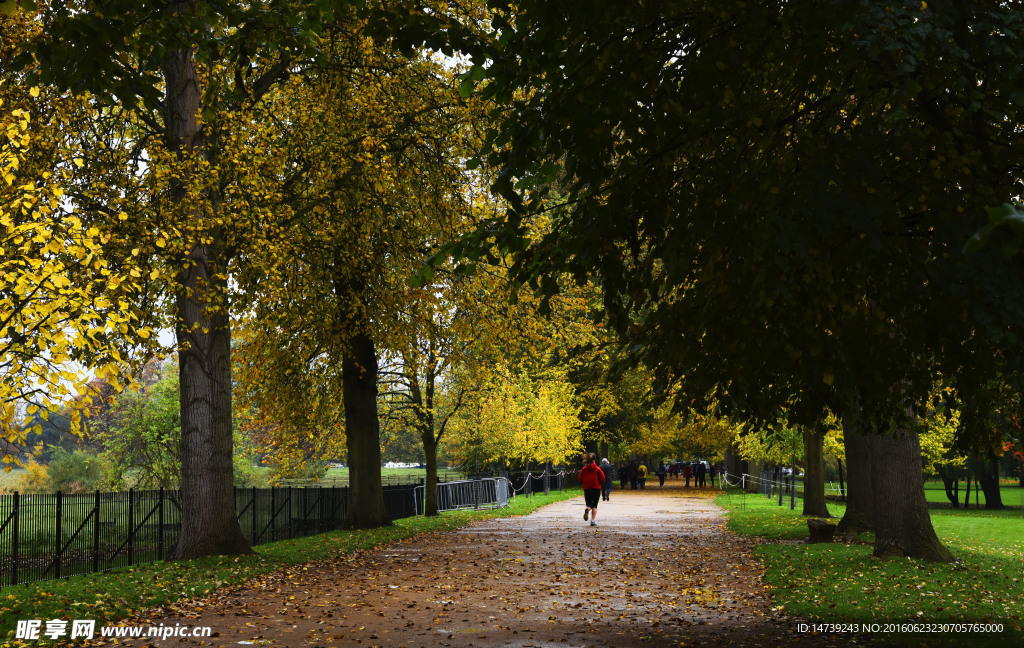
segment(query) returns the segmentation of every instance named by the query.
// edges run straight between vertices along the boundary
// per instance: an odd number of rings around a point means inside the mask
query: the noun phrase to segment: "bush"
[[[61,447],[54,454],[46,470],[47,476],[45,490],[52,491],[60,491],[66,493],[76,493],[104,488],[109,478],[110,467],[108,463],[100,457],[81,450],[71,451]]]
[[[272,471],[267,468],[256,465],[254,462],[236,456],[234,463],[234,482],[235,486],[248,488],[266,488],[271,486],[274,481]]]
[[[16,491],[20,493],[35,493],[44,492],[49,489],[49,478],[47,467],[34,460],[30,460],[25,466],[24,472],[17,478],[12,481],[11,485],[7,490],[12,492]]]

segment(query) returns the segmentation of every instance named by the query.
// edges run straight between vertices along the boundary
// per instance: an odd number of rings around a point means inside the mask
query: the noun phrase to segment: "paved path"
[[[850,640],[798,635],[795,622],[772,610],[760,580],[760,568],[752,556],[752,543],[725,531],[720,511],[708,496],[694,498],[692,490],[614,491],[610,502],[601,502],[596,528],[583,521],[582,497],[554,504],[529,516],[481,521],[459,531],[418,537],[354,556],[314,564],[316,568],[260,579],[233,591],[189,618],[158,618],[154,623],[211,626],[218,635],[204,642],[173,639],[129,644],[165,646],[282,646],[292,648],[324,648],[332,646],[431,647],[518,647],[789,646],[812,647],[859,645]]]

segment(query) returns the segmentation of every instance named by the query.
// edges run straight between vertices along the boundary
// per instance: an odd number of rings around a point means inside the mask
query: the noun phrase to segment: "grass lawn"
[[[1000,494],[1003,505],[1019,507],[1024,503],[1024,489],[1018,485],[1018,481],[1015,479],[1002,481],[1000,487]],[[928,481],[925,485],[925,492],[927,501],[937,503],[950,504],[945,492],[942,481]],[[984,492],[976,488],[975,482],[972,481],[969,503],[970,508],[976,508],[976,503],[984,508],[986,501]],[[958,499],[962,506],[966,494],[965,490],[966,484],[961,480],[959,484]]]
[[[126,569],[0,589],[0,648],[11,647],[17,620],[24,619],[78,618],[96,620],[98,626],[129,616],[140,610],[207,595],[222,587],[234,585],[285,566],[324,559],[406,538],[420,533],[456,529],[474,520],[527,514],[547,504],[581,495],[579,490],[566,490],[532,497],[517,497],[509,508],[492,511],[454,511],[432,518],[419,517],[397,520],[393,526],[380,529],[352,531],[337,531],[311,537],[261,545],[254,556],[238,557],[216,557],[180,562],[157,562]]]
[[[20,478],[27,472],[23,469],[14,468],[11,472],[5,472],[0,469],[0,493],[11,492],[14,490],[14,486]]]
[[[1019,510],[992,512],[981,510],[932,510],[932,521],[938,535],[960,560],[958,564],[939,565],[907,559],[874,559],[869,536],[859,539],[864,542],[823,544],[793,544],[808,537],[806,519],[787,505],[782,507],[762,496],[731,493],[720,496],[717,502],[728,510],[729,528],[738,533],[766,538],[770,541],[755,550],[766,566],[765,583],[771,587],[775,604],[797,617],[824,623],[866,623],[909,622],[921,624],[962,623],[1003,624],[1003,633],[938,632],[934,633],[879,633],[877,639],[896,640],[907,646],[947,647],[978,646],[1020,646],[1024,641],[1024,523]],[[836,522],[845,507],[830,503],[829,508]]]

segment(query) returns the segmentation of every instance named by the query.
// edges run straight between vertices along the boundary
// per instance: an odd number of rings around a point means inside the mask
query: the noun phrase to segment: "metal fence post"
[[[128,495],[128,534],[127,551],[128,565],[134,565],[134,516],[134,490],[129,488]]]
[[[94,508],[94,532],[93,555],[93,572],[98,572],[100,527],[100,493],[98,489],[95,491]]]
[[[256,545],[256,529],[257,525],[256,514],[256,487],[251,487],[250,491],[251,503],[250,501],[251,521],[251,544]]]
[[[13,497],[13,515],[12,558],[11,585],[15,585],[18,583],[19,545],[19,519],[20,513],[19,494],[16,490]]]
[[[62,539],[62,492],[56,491],[56,522],[55,555],[54,561],[55,571],[55,577],[59,579],[61,577]]]
[[[159,527],[158,538],[158,559],[163,561],[164,555],[164,494],[164,488],[160,486],[158,493],[158,523]]]
[[[273,542],[276,538],[276,531],[277,527],[276,522],[277,515],[276,498],[276,487],[272,486],[271,491],[270,522],[269,520],[271,535],[270,541]]]

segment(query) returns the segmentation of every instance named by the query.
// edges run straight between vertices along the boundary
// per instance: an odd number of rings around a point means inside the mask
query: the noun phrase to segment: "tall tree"
[[[309,50],[320,16],[316,3],[295,2],[273,7],[261,2],[240,4],[192,1],[143,6],[129,0],[98,3],[55,0],[44,4],[42,36],[32,43],[32,54],[39,60],[41,81],[91,95],[93,103],[121,113],[138,128],[132,139],[120,142],[118,148],[135,147],[140,165],[105,170],[130,183],[142,175],[148,184],[149,195],[138,195],[103,180],[82,187],[77,199],[99,224],[122,211],[133,216],[122,225],[135,236],[131,255],[156,257],[164,268],[164,296],[177,337],[181,393],[182,457],[182,531],[171,555],[178,558],[252,551],[237,524],[232,480],[231,331],[228,295],[229,266],[239,249],[265,239],[263,215],[232,191],[243,180],[244,163],[226,152],[238,155],[232,130],[240,114],[258,104]]]
[[[254,252],[238,282],[247,306],[242,382],[248,390],[276,365],[265,360],[280,360],[304,375],[305,402],[329,409],[345,433],[353,506],[348,508],[351,527],[373,527],[388,523],[381,491],[378,404],[381,356],[413,353],[423,329],[406,321],[413,302],[422,302],[422,314],[440,313],[444,289],[428,285],[409,292],[408,279],[436,247],[472,219],[479,190],[460,164],[471,151],[472,120],[480,114],[450,89],[450,73],[440,61],[425,55],[403,56],[367,36],[360,22],[351,21],[323,33],[322,46],[328,60],[323,68],[310,69],[299,82],[280,88],[266,117],[287,127],[264,140],[268,148],[282,152],[282,169],[299,168],[303,180],[289,185],[274,207],[285,215],[274,248]],[[286,402],[278,398],[258,404],[273,408]],[[342,393],[342,408],[334,395]]]
[[[605,289],[606,318],[638,358],[655,368],[666,386],[680,380],[683,409],[711,399],[756,422],[770,423],[783,409],[798,423],[815,424],[827,411],[859,406],[862,428],[884,437],[897,428],[911,446],[906,404],[923,403],[938,374],[953,379],[962,395],[992,377],[1015,373],[1022,358],[1020,338],[1004,335],[1024,325],[1021,269],[998,254],[963,255],[963,244],[986,218],[985,209],[1020,193],[1021,163],[1019,29],[1024,16],[1007,4],[839,1],[810,5],[786,2],[746,3],[720,10],[697,2],[659,2],[604,12],[538,1],[494,4],[494,39],[474,52],[476,67],[465,83],[513,107],[483,160],[502,169],[495,187],[514,208],[480,233],[515,254],[514,277],[549,288],[555,274],[598,275]],[[890,527],[879,539],[880,548],[941,561],[949,557],[923,534]],[[522,223],[542,207],[555,179],[566,198],[549,235],[537,243],[524,240]],[[899,486],[902,498],[924,505],[923,482],[918,478]],[[478,236],[450,246],[456,256],[478,247]],[[915,474],[918,460],[886,471]],[[973,82],[950,88],[949,78],[969,78]],[[910,461],[902,451],[878,456]]]

